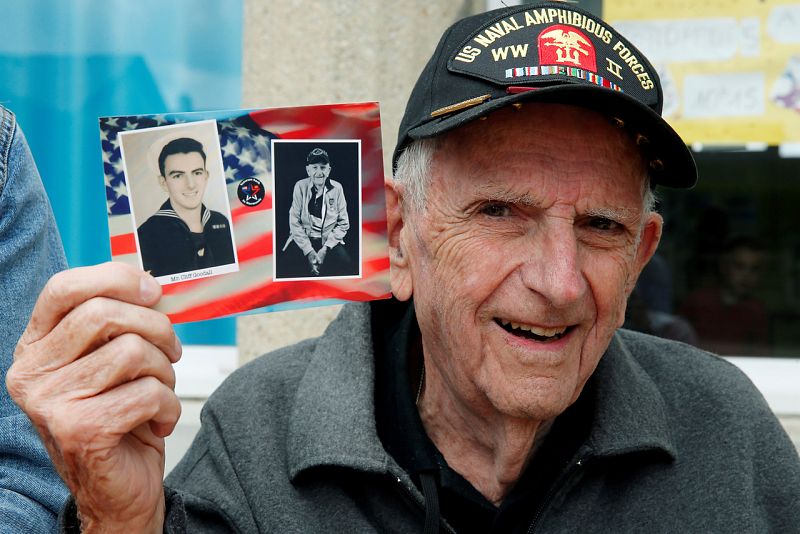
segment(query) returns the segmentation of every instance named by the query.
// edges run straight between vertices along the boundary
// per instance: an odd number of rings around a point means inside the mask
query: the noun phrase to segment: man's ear
[[[636,253],[633,268],[626,287],[627,296],[632,292],[638,278],[644,268],[654,254],[660,241],[663,227],[663,219],[659,213],[651,212],[646,218]]]
[[[385,184],[390,267],[390,280],[393,295],[399,300],[404,301],[410,299],[413,293],[413,287],[407,247],[405,246],[406,238],[405,223],[402,198],[403,190],[402,184],[395,183],[391,178],[387,178]]]
[[[166,179],[163,175],[159,175],[158,177],[158,181],[161,188],[166,192],[168,192],[168,189],[166,185]]]

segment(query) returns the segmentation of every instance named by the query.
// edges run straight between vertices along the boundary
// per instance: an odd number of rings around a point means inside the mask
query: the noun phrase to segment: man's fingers
[[[68,270],[54,275],[45,286],[34,308],[31,319],[21,339],[23,343],[29,344],[37,341],[50,332],[57,323],[75,307],[91,298],[101,296],[148,307],[154,305],[161,297],[161,288],[152,276],[131,266],[120,263],[111,262],[99,265]]]
[[[169,430],[163,435],[168,435],[173,430],[181,415],[181,404],[174,391],[155,378],[148,376],[124,384],[104,394],[109,396],[109,400],[115,403],[110,415],[123,422],[127,428],[126,433],[140,425],[147,423],[156,424],[159,428]]]
[[[141,426],[153,422],[161,429],[171,431],[177,423],[181,412],[180,402],[173,391],[153,376],[146,376],[124,384],[96,396],[67,403],[53,410],[52,419],[46,426],[59,445],[61,452],[66,456],[82,456],[88,452],[85,448],[85,444],[91,444],[91,449],[99,451],[111,449],[117,445],[124,436]],[[159,447],[159,443],[151,436],[139,432],[138,437],[145,445]]]
[[[164,314],[148,308],[102,297],[96,297],[80,304],[69,312],[53,329],[50,333],[25,349],[32,354],[17,364],[26,369],[36,369],[41,372],[51,371],[67,365],[93,350],[126,333],[135,334],[149,342],[159,349],[173,362],[179,360],[182,349],[170,321]]]
[[[127,333],[118,337],[77,361],[43,377],[34,387],[44,390],[62,390],[68,387],[72,398],[86,398],[94,396],[118,386],[145,376],[153,376],[172,390],[175,385],[175,372],[170,362],[160,350],[137,334]]]

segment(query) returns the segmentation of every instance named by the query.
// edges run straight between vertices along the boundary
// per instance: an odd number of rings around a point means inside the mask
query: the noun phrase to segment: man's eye
[[[505,217],[511,215],[511,208],[507,205],[503,203],[495,202],[486,204],[479,209],[481,213],[490,217]]]
[[[617,230],[621,227],[620,223],[604,217],[594,217],[590,219],[589,223],[591,227],[598,230],[609,231]]]

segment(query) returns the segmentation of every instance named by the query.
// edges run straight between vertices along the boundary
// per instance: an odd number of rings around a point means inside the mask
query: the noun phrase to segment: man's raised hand
[[[17,346],[14,363],[7,375],[8,391],[37,427],[57,469],[76,499],[84,532],[161,532],[164,514],[163,474],[164,468],[164,437],[171,433],[180,415],[180,404],[174,392],[175,376],[172,366],[181,356],[181,347],[167,316],[150,308],[161,298],[161,288],[150,275],[123,264],[108,263],[103,265],[75,269],[57,274],[46,285],[36,304],[29,323]]]

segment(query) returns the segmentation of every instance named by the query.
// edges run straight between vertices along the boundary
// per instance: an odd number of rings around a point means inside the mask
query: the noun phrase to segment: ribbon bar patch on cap
[[[605,23],[589,14],[561,4],[545,4],[532,7],[525,7],[490,22],[468,37],[452,54],[448,62],[448,69],[453,72],[474,76],[504,86],[543,86],[557,82],[588,84],[628,93],[649,106],[655,105],[659,97],[653,78],[654,70],[640,52]]]

